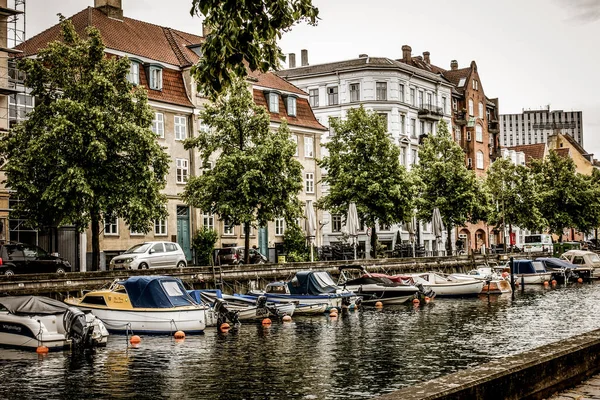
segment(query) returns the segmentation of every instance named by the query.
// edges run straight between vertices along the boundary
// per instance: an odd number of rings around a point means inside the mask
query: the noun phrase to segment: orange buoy
[[[132,335],[130,339],[130,343],[133,345],[141,343],[141,339],[140,336],[136,335]]]
[[[269,318],[266,318],[262,320],[262,325],[265,326],[269,326],[273,323],[272,322]]]
[[[219,328],[221,332],[226,332],[230,330],[230,325],[226,322],[224,323],[222,323]]]
[[[383,303],[379,301],[378,300],[375,304],[376,309],[377,308],[381,308],[383,307]]]
[[[184,339],[185,337],[185,333],[182,331],[179,330],[174,333],[174,338],[177,339]]]
[[[41,345],[43,346],[38,346],[36,349],[36,353],[41,354],[47,354],[49,352],[49,348],[47,346]]]
[[[556,286],[557,285],[557,281],[553,279],[551,282],[552,286]]]
[[[413,299],[412,303],[415,305],[419,305],[420,304],[420,300],[418,299]]]
[[[285,315],[282,319],[283,322],[292,322],[292,317],[288,315]]]
[[[583,283],[583,279],[582,278],[578,278],[577,282],[579,283]]]
[[[503,272],[502,275],[503,278],[507,278],[510,274],[507,272]]]
[[[549,282],[548,281],[544,281],[543,284],[545,287],[548,286],[549,286]]]
[[[329,316],[333,318],[338,317],[338,313],[337,309],[332,309],[330,312]]]
[[[425,303],[429,303],[431,300],[431,298],[427,296],[424,298],[425,302]]]

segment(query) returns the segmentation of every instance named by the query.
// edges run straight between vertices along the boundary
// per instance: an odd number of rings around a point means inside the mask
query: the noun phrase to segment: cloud
[[[600,0],[558,0],[559,4],[570,11],[571,19],[584,22],[594,22],[600,19]]]

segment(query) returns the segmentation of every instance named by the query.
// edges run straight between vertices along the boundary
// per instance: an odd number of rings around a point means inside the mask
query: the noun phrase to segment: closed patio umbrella
[[[417,222],[415,216],[413,216],[410,221],[407,222],[407,228],[409,235],[409,240],[411,244],[412,248],[412,256],[415,256],[415,242],[416,226]]]
[[[444,227],[440,212],[437,207],[433,209],[432,222],[432,230],[436,239],[436,250],[438,251],[441,246],[442,238],[442,234]]]
[[[306,235],[308,240],[310,244],[310,250],[311,262],[315,261],[314,260],[313,249],[313,241],[316,235],[316,217],[313,205],[311,200],[306,200],[305,217],[305,223]]]
[[[348,212],[346,220],[346,227],[349,235],[352,239],[354,250],[354,259],[357,260],[357,238],[359,227],[359,221],[355,202],[351,202],[349,205]]]

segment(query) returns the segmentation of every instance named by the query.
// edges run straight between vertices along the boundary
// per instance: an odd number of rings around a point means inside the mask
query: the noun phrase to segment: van
[[[524,252],[548,252],[552,253],[553,249],[552,236],[549,234],[533,234],[531,235],[526,235],[524,238]]]

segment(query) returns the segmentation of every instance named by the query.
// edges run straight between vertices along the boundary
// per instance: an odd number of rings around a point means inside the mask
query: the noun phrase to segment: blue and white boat
[[[333,308],[341,308],[345,307],[352,308],[356,306],[358,297],[354,293],[335,284],[329,273],[325,271],[299,271],[290,282],[274,282],[267,285],[264,291],[250,291],[248,294],[255,297],[265,295],[269,301],[280,302],[293,302],[301,306],[305,305],[326,305],[326,310]]]

